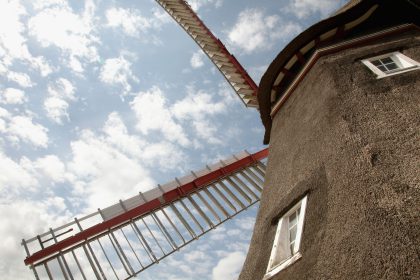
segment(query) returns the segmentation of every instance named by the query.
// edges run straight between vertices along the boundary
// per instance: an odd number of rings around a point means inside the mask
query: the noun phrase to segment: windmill
[[[130,279],[154,264],[185,246],[259,201],[264,183],[265,169],[265,160],[268,155],[268,148],[253,154],[245,151],[169,182],[144,193],[139,193],[130,198],[80,218],[76,218],[71,222],[22,241],[27,256],[24,262],[32,271],[36,279]],[[257,95],[258,87],[232,54],[231,55],[221,41],[217,39],[198,17],[185,0],[156,0],[191,37],[211,60],[247,107],[258,108]]]

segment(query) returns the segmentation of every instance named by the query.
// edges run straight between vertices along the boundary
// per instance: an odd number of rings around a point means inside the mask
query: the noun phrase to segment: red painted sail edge
[[[93,236],[95,236],[131,219],[132,218],[141,215],[141,214],[157,208],[161,206],[161,202],[157,199],[148,202],[130,210],[122,214],[111,219],[98,224],[91,227],[70,237],[50,246],[43,249],[33,254],[25,259],[24,261],[26,265],[34,264],[37,261],[45,258],[53,254],[72,246],[72,245],[76,245],[84,241]]]
[[[228,58],[230,62],[234,65],[236,69],[243,77],[246,81],[249,86],[254,90],[253,96],[256,96],[258,92],[258,87],[256,84],[243,67],[237,60],[227,49],[223,43],[217,38],[214,35],[207,27],[204,23],[196,14],[188,4],[181,0],[179,2],[187,9],[191,12],[193,16],[199,23],[201,27],[205,29],[207,33],[214,41],[219,46],[221,50]]]
[[[43,249],[27,257],[24,261],[25,265],[30,265],[51,255],[58,252],[89,239],[126,222],[159,208],[163,206],[159,199],[155,199],[136,207],[122,214],[101,223],[93,226],[85,230],[59,242]],[[206,186],[210,183],[224,176],[231,174],[238,170],[256,162],[268,156],[268,148],[265,149],[227,165],[207,174],[197,178],[193,181],[185,184],[176,189],[163,194],[166,204],[182,197],[198,188]]]
[[[267,148],[265,149],[264,149],[260,151],[253,154],[252,153],[252,157],[257,161],[258,159],[258,161],[267,157],[268,157],[269,153],[269,149]]]

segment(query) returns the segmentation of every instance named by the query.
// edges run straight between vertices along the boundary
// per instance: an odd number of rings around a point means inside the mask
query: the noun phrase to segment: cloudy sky
[[[161,183],[245,149],[254,152],[262,148],[263,129],[256,110],[245,108],[221,75],[188,35],[152,0],[129,1],[101,0],[72,1],[62,0],[0,0],[0,221],[0,274],[2,279],[33,279],[32,273],[22,264],[25,255],[19,241],[67,222],[100,207],[104,207]],[[192,6],[216,36],[220,38],[243,65],[257,83],[270,62],[285,44],[305,28],[328,15],[345,0],[189,0]],[[143,279],[193,279],[226,280],[236,279],[245,257],[257,209],[253,208],[142,274]]]

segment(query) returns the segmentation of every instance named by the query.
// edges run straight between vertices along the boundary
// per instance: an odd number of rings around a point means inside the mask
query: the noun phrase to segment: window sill
[[[264,275],[263,280],[266,280],[271,278],[278,273],[283,270],[287,267],[291,265],[301,258],[302,256],[300,252],[297,252],[297,253],[280,264],[273,268]]]
[[[381,73],[379,76],[378,73],[376,79],[381,79],[387,77],[396,75],[415,70],[420,69],[420,67],[416,66],[412,66],[414,67],[411,67],[399,70],[399,71],[392,72],[387,74],[385,73]]]

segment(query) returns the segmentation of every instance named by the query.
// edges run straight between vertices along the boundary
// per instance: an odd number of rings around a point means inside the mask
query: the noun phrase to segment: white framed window
[[[306,196],[301,200],[279,219],[275,237],[266,273],[263,279],[268,279],[270,278],[302,257],[300,250],[299,252],[303,228],[305,214],[307,201],[307,196]]]
[[[390,53],[362,60],[362,63],[368,67],[372,72],[376,74],[378,79],[397,74],[414,70],[419,69],[420,65],[419,63],[408,57],[399,52]]]

